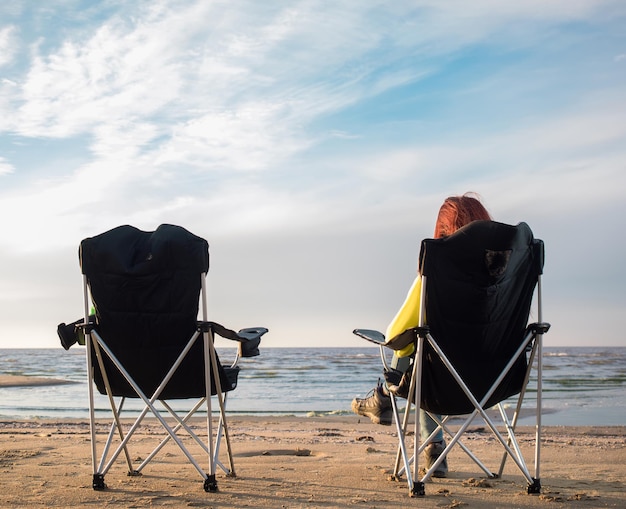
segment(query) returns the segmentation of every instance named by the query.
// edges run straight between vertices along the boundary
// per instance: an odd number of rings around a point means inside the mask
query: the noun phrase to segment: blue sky
[[[350,332],[357,327],[384,330],[402,301],[415,273],[419,240],[432,235],[437,209],[445,196],[476,191],[496,219],[513,224],[525,220],[545,243],[544,318],[553,324],[546,345],[626,345],[624,238],[620,233],[626,212],[626,6],[623,1],[345,1],[101,1],[48,0],[3,3],[0,15],[0,347],[57,347],[56,324],[76,320],[82,313],[82,290],[76,250],[81,239],[127,223],[151,231],[162,223],[179,224],[210,241],[211,267],[208,278],[210,318],[232,328],[268,326],[267,346],[366,346]]]

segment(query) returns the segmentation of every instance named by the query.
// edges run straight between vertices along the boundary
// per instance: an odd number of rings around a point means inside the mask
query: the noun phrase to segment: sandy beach
[[[545,427],[542,453],[542,494],[528,496],[524,479],[510,461],[501,479],[487,479],[461,450],[454,451],[449,459],[451,471],[447,479],[435,479],[427,484],[425,497],[409,498],[406,482],[388,480],[397,444],[393,428],[375,425],[357,416],[312,417],[236,416],[229,420],[236,473],[236,477],[227,477],[219,469],[217,473],[218,493],[205,493],[200,475],[174,445],[167,446],[138,477],[128,477],[124,460],[118,459],[106,476],[107,490],[95,492],[91,486],[91,461],[88,423],[83,420],[46,420],[0,421],[0,473],[2,481],[0,507],[140,507],[283,508],[352,507],[375,508],[402,507],[473,507],[478,508],[549,507],[626,507],[626,427]],[[467,444],[494,470],[499,463],[500,453],[488,432],[478,426],[468,435]],[[134,461],[150,453],[159,428],[153,419],[140,429],[130,453]],[[522,447],[529,449],[534,430],[530,428],[521,428]],[[103,420],[100,429],[102,437],[109,425]]]
[[[0,388],[7,387],[17,387],[40,386],[64,385],[66,384],[73,383],[66,380],[51,378],[20,375],[0,375]]]

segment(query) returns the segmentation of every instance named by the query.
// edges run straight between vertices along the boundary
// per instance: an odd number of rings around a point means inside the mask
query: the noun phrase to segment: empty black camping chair
[[[235,332],[207,319],[206,276],[209,266],[208,243],[181,227],[164,224],[152,232],[143,232],[131,226],[122,226],[81,241],[79,255],[84,284],[84,320],[58,328],[63,347],[68,348],[77,340],[86,344],[88,374],[94,383],[89,382],[90,423],[94,489],[105,489],[104,476],[122,452],[125,456],[130,475],[138,475],[169,439],[173,440],[203,478],[205,491],[217,491],[216,467],[220,467],[229,475],[235,475],[225,412],[225,394],[236,388],[240,357],[257,355],[261,337],[268,331],[264,328],[250,328]],[[138,465],[134,466],[129,449],[131,439],[149,411],[164,428],[165,439]],[[98,455],[94,400],[94,385],[100,393],[107,396],[114,417],[102,454]],[[223,367],[214,348],[214,333],[238,342],[238,348],[231,366]],[[132,425],[124,426],[120,414],[127,398],[140,398],[142,409]],[[188,422],[199,409],[207,412],[206,436],[202,439]],[[207,470],[178,436],[182,431],[189,435],[206,460]],[[226,441],[229,467],[225,468],[218,458],[221,437]],[[213,425],[212,394],[218,403],[220,420],[216,430]],[[172,400],[178,400],[176,407],[187,406],[184,416],[172,407]],[[111,452],[112,443],[117,440],[120,444]]]
[[[353,333],[379,345],[385,372],[390,372],[384,349],[400,350],[414,342],[415,350],[410,380],[404,388],[408,397],[404,415],[400,420],[396,397],[397,387],[390,384],[393,414],[399,437],[399,446],[393,473],[395,479],[406,474],[410,496],[425,495],[424,483],[429,479],[452,448],[458,444],[490,478],[502,475],[507,457],[511,457],[527,481],[529,493],[540,493],[541,394],[542,386],[542,336],[551,327],[542,321],[541,279],[544,261],[543,241],[534,238],[530,228],[524,223],[513,226],[491,221],[474,221],[447,238],[422,240],[419,262],[421,285],[419,326],[392,338],[386,338],[378,331],[358,329]],[[534,473],[530,472],[522,454],[515,432],[533,366],[537,369],[535,412],[536,418]],[[486,467],[461,440],[463,434],[479,414],[503,448],[503,457],[497,473]],[[421,406],[450,438],[446,448],[434,465],[419,479],[418,458],[435,433],[420,445],[419,416]],[[407,453],[407,432],[412,403],[414,407],[414,440],[412,454]],[[528,324],[535,289],[538,321]],[[455,431],[450,427],[449,416],[464,416],[462,423]],[[507,414],[503,401],[516,395],[512,416]],[[496,424],[496,418],[486,412],[493,406],[498,406],[500,429]]]

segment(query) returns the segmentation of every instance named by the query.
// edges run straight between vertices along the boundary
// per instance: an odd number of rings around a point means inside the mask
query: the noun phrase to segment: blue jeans
[[[420,409],[420,435],[422,440],[426,440],[437,427],[436,422],[422,409]],[[411,357],[404,357],[400,358],[394,355],[391,364],[391,368],[405,373],[411,366]],[[432,439],[436,442],[444,440],[443,432],[440,428]],[[436,416],[441,419],[440,415]]]

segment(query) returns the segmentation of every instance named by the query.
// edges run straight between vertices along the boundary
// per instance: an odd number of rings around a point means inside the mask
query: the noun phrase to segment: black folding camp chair
[[[105,489],[104,477],[121,453],[125,456],[130,475],[138,475],[171,438],[203,478],[205,491],[217,491],[216,467],[220,467],[228,475],[235,475],[225,412],[226,393],[236,388],[239,369],[238,359],[259,354],[258,346],[266,328],[250,328],[235,332],[207,319],[206,276],[209,266],[208,243],[181,227],[164,224],[152,232],[143,232],[131,226],[122,226],[81,241],[79,255],[84,284],[84,319],[67,326],[61,324],[58,329],[64,348],[69,348],[75,340],[85,339],[88,374],[94,383],[89,383],[90,424],[94,489]],[[149,412],[159,421],[166,437],[139,465],[134,466],[129,449],[129,442]],[[101,455],[98,459],[94,396],[94,384],[100,393],[108,397],[113,417],[113,421]],[[214,333],[239,343],[231,366],[223,367],[214,348]],[[123,424],[121,417],[126,398],[140,399],[142,409],[131,426]],[[201,438],[188,422],[199,411],[206,411],[206,438]],[[226,442],[229,467],[225,467],[218,457],[222,437]],[[219,405],[219,424],[216,431],[213,424],[212,395]],[[193,454],[179,435],[184,432],[192,438],[192,446],[199,451]],[[197,454],[206,455],[208,468],[205,472],[197,458]],[[200,306],[202,320],[197,320]],[[183,417],[180,407],[187,407]],[[119,444],[111,453],[113,442]]]
[[[502,476],[507,457],[511,457],[528,483],[527,492],[540,493],[541,396],[542,386],[542,337],[551,325],[542,321],[541,280],[544,260],[544,242],[534,238],[530,228],[524,223],[513,226],[491,221],[474,221],[447,238],[422,240],[419,263],[421,281],[420,312],[416,327],[388,340],[378,331],[358,329],[353,332],[379,346],[391,399],[399,446],[393,473],[394,479],[406,474],[410,496],[425,495],[424,483],[430,478],[453,447],[458,444],[489,477]],[[463,434],[479,414],[504,450],[500,468],[495,472],[486,467],[461,440]],[[536,426],[534,450],[534,474],[530,473],[515,434],[532,369],[536,366]],[[393,374],[386,360],[385,349],[400,350],[414,342],[415,350],[411,375],[403,381]],[[440,428],[451,438],[437,461],[419,478],[418,457]],[[438,428],[420,445],[420,406],[437,422]],[[412,454],[407,453],[407,431],[413,403],[414,407],[414,440]],[[396,394],[404,392],[407,399],[404,415],[400,421]],[[449,422],[451,416],[465,416],[461,425],[454,432]],[[515,396],[515,411],[510,415],[505,411],[504,401]],[[537,322],[528,323],[536,289]],[[486,411],[495,406],[499,409],[498,427],[494,416]]]

